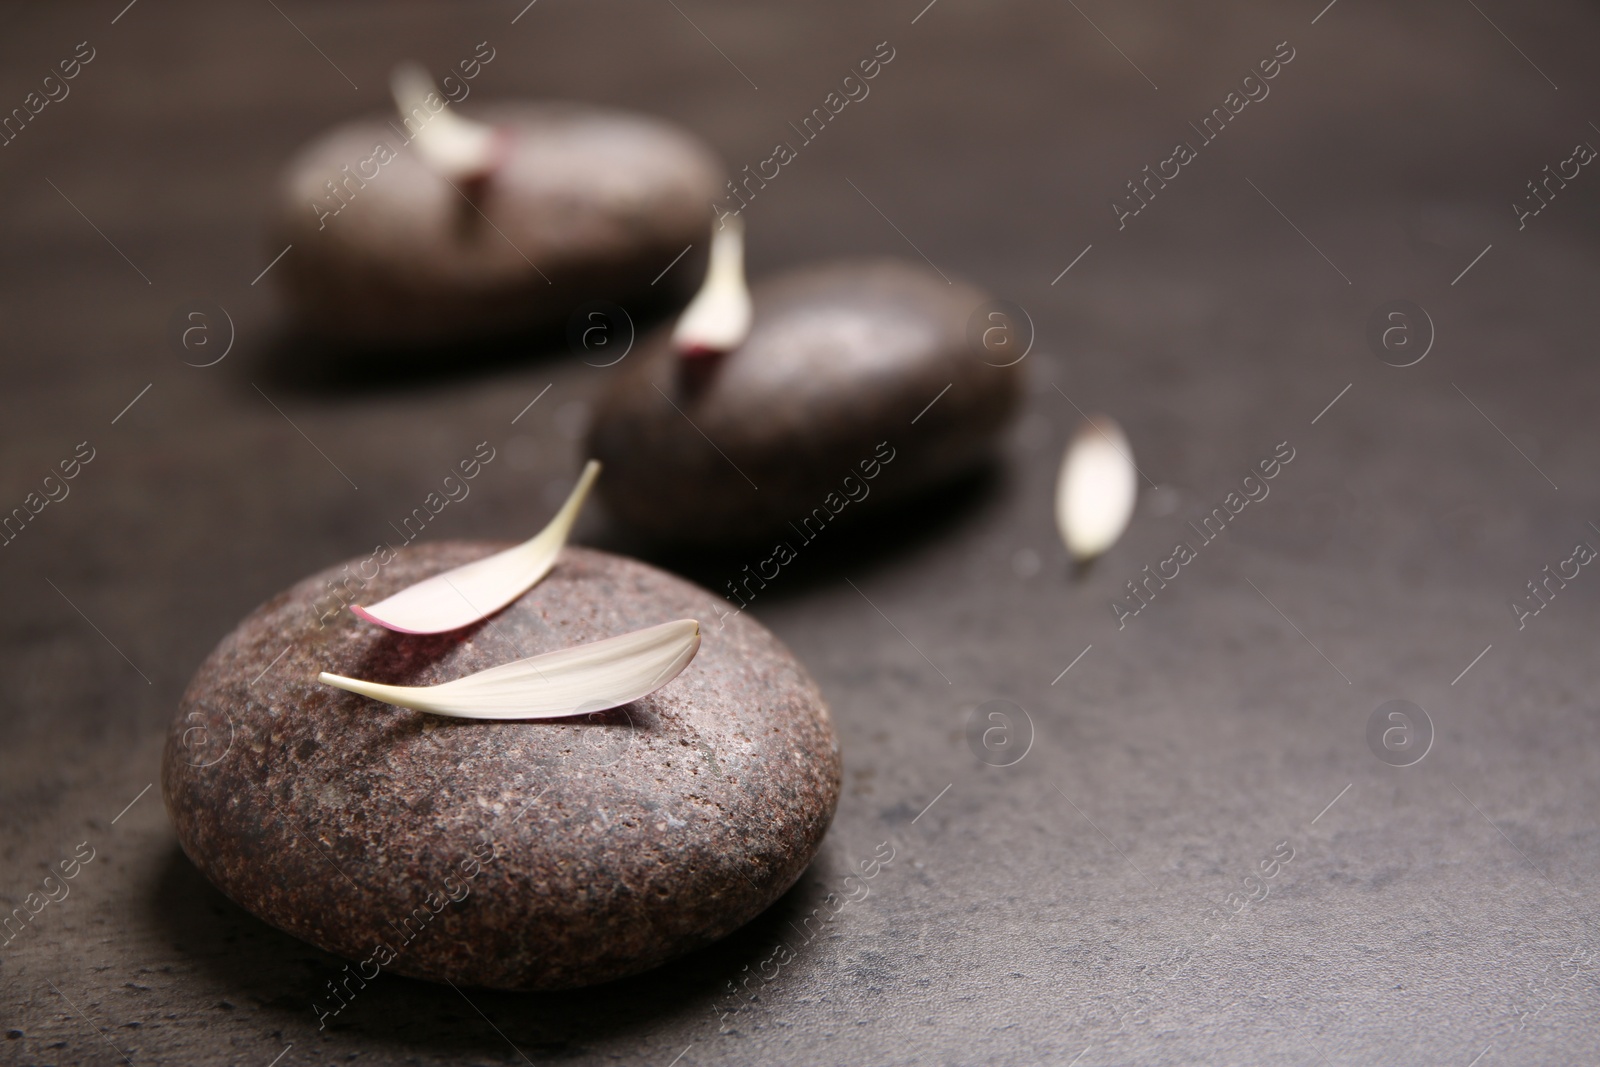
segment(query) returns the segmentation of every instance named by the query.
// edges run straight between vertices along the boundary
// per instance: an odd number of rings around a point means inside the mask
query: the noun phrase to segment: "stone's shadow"
[[[415,347],[376,347],[355,345],[321,337],[286,326],[276,329],[250,350],[241,353],[232,371],[242,381],[258,382],[272,395],[327,398],[331,392],[342,396],[411,393],[434,388],[447,381],[489,376],[566,352],[562,331],[554,329],[474,341]]]
[[[957,529],[972,522],[1003,496],[1009,473],[997,457],[957,478],[925,490],[912,497],[852,516],[847,508],[836,521],[808,542],[796,535],[711,549],[684,549],[660,545],[611,521],[590,543],[594,547],[640,558],[680,575],[725,598],[729,596],[728,582],[754,607],[780,600],[796,599],[955,537]],[[796,557],[764,583],[753,577],[761,563],[770,559],[779,540],[793,548]]]
[[[486,338],[424,345],[367,345],[321,337],[288,324],[275,328],[257,344],[240,348],[225,365],[240,383],[258,382],[269,394],[326,398],[333,392],[343,397],[424,392],[455,382],[469,382],[540,364],[582,361],[581,332],[575,342],[566,322]],[[670,302],[655,306],[629,306],[634,346],[648,333],[675,312],[676,304]],[[616,358],[608,351],[594,354],[592,366],[603,368]]]
[[[730,1010],[729,983],[757,972],[782,941],[799,951],[791,967],[804,966],[807,950],[792,930],[842,877],[824,849],[792,889],[752,921],[718,942],[641,975],[586,989],[538,993],[468,989],[464,998],[447,985],[383,974],[356,991],[342,1011],[328,1018],[323,1040],[339,1046],[354,1041],[439,1054],[511,1060],[507,1039],[533,1060],[590,1054],[595,1043],[635,1040],[675,1022],[683,1027],[672,1040],[716,1040],[721,1013]],[[259,1028],[297,1043],[317,1040],[319,1018],[312,1005],[333,1006],[326,983],[342,977],[347,961],[285,934],[255,918],[211,885],[175,845],[151,885],[143,887],[143,919],[187,958],[215,992],[231,1003],[245,1002],[261,1013]],[[759,1009],[746,1000],[741,1018]]]

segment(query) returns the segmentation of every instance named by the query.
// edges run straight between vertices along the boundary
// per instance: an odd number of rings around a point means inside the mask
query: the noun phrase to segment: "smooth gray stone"
[[[973,342],[970,325],[986,294],[901,260],[830,263],[798,270],[753,286],[754,323],[746,343],[731,353],[685,362],[675,353],[663,328],[624,361],[598,404],[589,435],[589,451],[607,467],[598,489],[610,512],[629,526],[668,542],[711,546],[772,536],[811,537],[837,519],[848,519],[969,471],[986,457],[1019,401],[1023,373]]]
[[[465,113],[507,130],[507,159],[491,176],[478,183],[453,182],[434,170],[405,139],[406,129],[393,116],[373,116],[333,128],[303,148],[284,171],[269,246],[273,254],[294,245],[273,272],[303,325],[315,334],[359,344],[419,345],[504,334],[562,324],[584,301],[604,299],[635,312],[683,300],[701,274],[711,216],[709,206],[724,181],[722,164],[703,142],[670,123],[643,115],[571,103],[521,103],[470,109]],[[655,287],[650,283],[691,243],[691,253]],[[394,153],[385,163],[375,148],[382,143]]]
[[[702,590],[643,563],[570,546],[536,587],[481,625],[442,635],[403,635],[371,625],[340,608],[329,584],[373,570],[358,559],[306,579],[263,605],[224,639],[195,675],[169,731],[161,778],[167,806],[185,852],[213,883],[255,916],[355,963],[349,973],[370,980],[375,970],[467,985],[526,990],[580,987],[643,971],[734,931],[784,894],[810,863],[832,818],[840,788],[840,754],[828,712],[815,683],[775,637],[746,614],[718,619],[718,601]],[[406,686],[439,684],[511,661],[677,618],[701,619],[702,647],[684,672],[656,692],[621,708],[570,719],[520,722],[451,719],[388,705],[320,684],[319,670]],[[368,604],[425,577],[508,546],[478,541],[407,548],[359,592]],[[277,654],[289,649],[263,677],[257,659]],[[338,1008],[330,992],[318,1010]]]

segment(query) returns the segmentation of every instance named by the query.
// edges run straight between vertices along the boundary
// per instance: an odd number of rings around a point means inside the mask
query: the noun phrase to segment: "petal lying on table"
[[[574,489],[554,518],[539,534],[518,546],[425,579],[372,606],[352,605],[350,610],[363,619],[392,630],[407,633],[441,633],[467,626],[496,613],[528,590],[550,571],[564,544],[601,467],[597,461],[588,461]]]
[[[615,708],[648,695],[672,680],[692,661],[700,646],[701,636],[698,621],[686,618],[583,645],[515,661],[451,682],[423,688],[379,684],[322,672],[318,682],[398,706],[450,717],[504,720],[557,718]]]
[[[1119,425],[1107,415],[1095,415],[1079,426],[1068,445],[1058,476],[1055,502],[1057,527],[1066,547],[1078,562],[1087,562],[1109,549],[1120,537],[1131,520],[1137,498],[1137,473],[1130,443]]]

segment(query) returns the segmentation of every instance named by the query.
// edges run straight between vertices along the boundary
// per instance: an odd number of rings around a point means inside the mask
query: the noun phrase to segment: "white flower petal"
[[[421,65],[408,61],[396,66],[391,76],[391,93],[414,144],[423,158],[452,181],[468,181],[486,176],[497,165],[501,143],[493,126],[457,115],[438,91],[431,77]],[[440,110],[430,109],[425,101],[431,96],[441,104]]]
[[[698,621],[685,618],[599,641],[511,662],[452,682],[426,687],[390,686],[322,672],[319,682],[398,706],[451,717],[506,720],[557,718],[615,708],[646,696],[675,678],[697,654],[701,639]]]
[[[589,460],[573,490],[554,518],[539,534],[522,544],[434,576],[413,585],[370,607],[351,605],[351,611],[367,621],[404,633],[441,633],[469,625],[498,612],[538,582],[552,568],[600,471],[599,461]]]
[[[1077,429],[1067,447],[1058,476],[1055,505],[1058,530],[1070,553],[1082,563],[1104,553],[1119,539],[1131,520],[1137,498],[1137,473],[1128,439],[1118,424],[1108,416],[1096,414]]]
[[[707,272],[701,288],[679,318],[672,333],[672,344],[684,356],[699,356],[732,351],[742,344],[750,332],[752,317],[752,302],[745,280],[743,262],[743,225],[738,216],[726,216],[712,235]]]

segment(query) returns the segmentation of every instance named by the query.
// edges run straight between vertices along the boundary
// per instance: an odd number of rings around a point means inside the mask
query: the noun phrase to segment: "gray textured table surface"
[[[1594,8],[1481,2],[1221,4],[1181,11],[1150,3],[718,4],[346,5],[113,3],[7,12],[0,107],[15,107],[86,40],[93,61],[1,151],[0,505],[11,509],[84,440],[95,458],[1,553],[1,904],[14,908],[84,841],[94,857],[0,954],[0,1061],[27,1063],[940,1063],[1574,1064],[1600,1056],[1594,909],[1600,757],[1593,649],[1600,579],[1586,566],[1520,628],[1510,603],[1583,539],[1599,546],[1593,334],[1598,176],[1585,166],[1520,226],[1511,205],[1597,131]],[[366,549],[481,440],[501,457],[428,536],[523,537],[566,491],[588,403],[606,375],[561,353],[521,355],[453,376],[302,373],[264,269],[278,252],[259,237],[277,167],[295,145],[335,120],[381,105],[387,67],[408,54],[443,67],[488,40],[498,52],[474,92],[566,95],[656,110],[703,131],[736,168],[755,162],[882,40],[895,60],[749,207],[753,274],[840,253],[920,254],[1027,307],[1037,328],[1029,401],[993,475],[906,518],[816,546],[751,606],[810,666],[832,703],[846,752],[846,791],[820,859],[790,895],[744,931],[694,958],[611,988],[524,997],[381,979],[320,1034],[310,1004],[340,963],[252,919],[206,884],[178,851],[154,783],[162,731],[193,668],[243,613],[303,574]],[[1090,573],[1074,579],[1052,528],[1049,491],[1076,406],[1119,416],[1151,481],[1129,535]],[[1120,631],[1108,603],[1283,441],[1295,452],[1272,485]],[[1286,40],[1294,60],[1121,229],[1109,204]],[[167,344],[169,317],[203,294],[232,315],[238,343],[220,365],[185,367]],[[1373,710],[1395,698],[1426,708],[1435,735],[1424,759],[1406,768],[1380,762],[1364,737]],[[1373,309],[1402,298],[1426,308],[1435,342],[1420,364],[1385,366],[1366,341]],[[1020,704],[1009,760],[987,765],[967,740],[973,709],[995,698]],[[895,858],[808,942],[796,930],[882,841]],[[715,586],[749,559],[675,561]],[[578,539],[627,548],[596,512]]]

